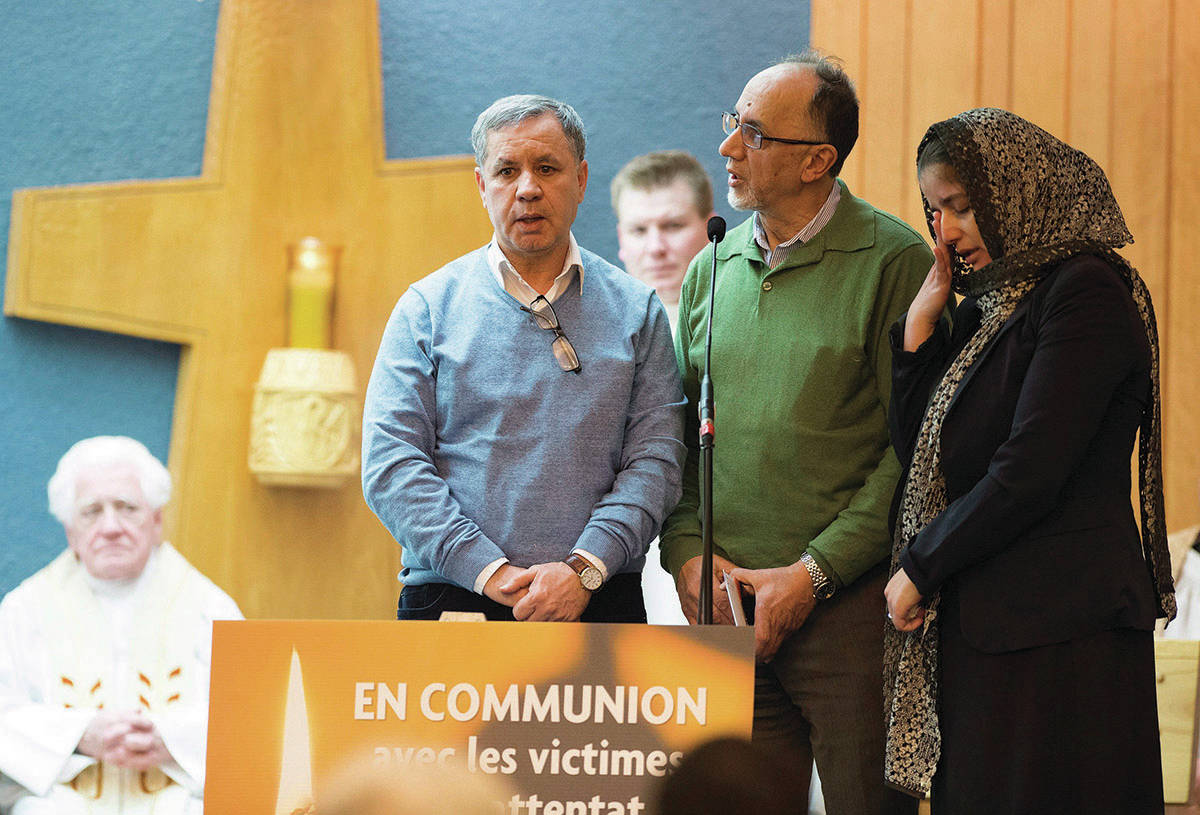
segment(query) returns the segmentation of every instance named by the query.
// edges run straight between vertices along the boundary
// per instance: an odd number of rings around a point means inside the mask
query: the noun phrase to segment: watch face
[[[835,593],[835,585],[822,572],[814,560],[806,554],[801,559],[805,568],[808,572],[812,582],[814,599],[820,601],[830,598]]]
[[[599,570],[593,566],[588,566],[579,573],[580,580],[584,588],[590,591],[595,591],[602,585],[602,576]]]

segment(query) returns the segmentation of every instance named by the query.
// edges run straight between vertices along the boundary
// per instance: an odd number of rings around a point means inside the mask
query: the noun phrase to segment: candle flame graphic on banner
[[[282,754],[279,787],[275,815],[303,815],[314,811],[313,804],[311,762],[311,752],[308,717],[303,685],[301,665],[298,653],[293,648],[290,668],[287,698],[285,709]]]

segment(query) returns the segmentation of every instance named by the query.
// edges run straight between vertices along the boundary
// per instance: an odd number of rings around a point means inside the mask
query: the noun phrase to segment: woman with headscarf
[[[1155,618],[1175,611],[1163,516],[1157,333],[1150,296],[1136,270],[1113,250],[1132,241],[1103,171],[1091,159],[1011,112],[980,108],[931,126],[918,149],[918,176],[937,260],[906,316],[893,328],[892,441],[907,472],[896,510],[892,579],[886,589],[890,625],[884,653],[889,731],[885,775],[890,784],[919,794],[931,790],[934,814],[1163,812],[1152,633]],[[1139,430],[1141,536],[1130,503],[1130,455]],[[951,330],[942,317],[951,289],[963,296]]]

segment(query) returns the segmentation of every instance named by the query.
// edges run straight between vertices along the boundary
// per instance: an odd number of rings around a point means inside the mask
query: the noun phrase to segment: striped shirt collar
[[[787,241],[777,245],[774,250],[770,250],[767,236],[758,213],[756,212],[753,220],[755,241],[762,251],[764,260],[769,268],[774,268],[784,262],[793,247],[803,245],[813,239],[832,219],[841,197],[841,186],[836,179],[827,198],[812,220],[801,229],[797,234]]]
[[[494,233],[488,246],[486,255],[489,269],[499,285],[507,292],[522,304],[530,304],[539,294],[521,276],[504,255],[498,244],[497,237]],[[581,291],[584,277],[580,250],[573,233],[569,233],[569,245],[562,272],[554,280],[551,287],[545,294],[546,299],[552,303],[566,290],[576,274],[578,274]]]

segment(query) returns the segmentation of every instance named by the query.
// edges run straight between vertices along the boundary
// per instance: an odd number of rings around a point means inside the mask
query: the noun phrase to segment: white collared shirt
[[[499,285],[520,303],[529,306],[540,294],[523,279],[506,257],[498,244],[497,236],[493,234],[486,253],[489,268]],[[570,232],[568,251],[562,270],[544,296],[551,303],[558,299],[577,275],[582,289],[584,275],[579,247],[574,236]],[[473,586],[475,593],[483,595],[484,586],[501,567],[510,561],[506,558],[499,558],[486,566],[478,575]],[[607,569],[603,561],[595,555],[582,549],[573,549],[584,557],[601,572],[603,580],[608,581]]]
[[[770,249],[767,235],[757,212],[754,217],[754,234],[757,245],[762,249],[763,257],[769,268],[774,268],[783,262],[793,247],[804,244],[813,239],[831,220],[840,200],[840,184],[835,180],[829,195],[813,219],[788,241],[778,244],[774,250]]]
[[[488,266],[494,277],[504,290],[524,305],[528,305],[540,295],[521,276],[506,257],[498,244],[497,237],[494,233],[487,249]],[[578,274],[581,290],[583,283],[583,270],[580,250],[573,233],[569,233],[569,245],[563,268],[544,296],[551,304],[565,291],[576,274]]]

